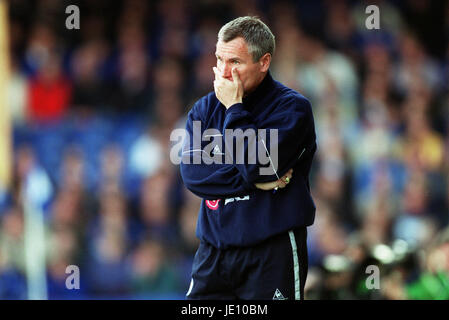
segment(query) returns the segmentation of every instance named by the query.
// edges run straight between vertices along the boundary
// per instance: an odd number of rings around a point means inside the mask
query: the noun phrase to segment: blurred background
[[[275,78],[311,99],[316,125],[318,148],[310,178],[317,211],[315,224],[309,228],[309,274],[306,286],[306,299],[449,299],[449,40],[449,1],[406,0],[402,1],[333,1],[205,0],[123,1],[0,0],[0,173],[0,299],[183,299],[188,288],[192,260],[199,241],[194,236],[200,200],[184,188],[178,168],[169,161],[171,130],[184,127],[186,114],[197,99],[213,90],[213,67],[217,32],[224,23],[240,15],[256,15],[269,25],[276,37],[277,46],[271,70]],[[367,30],[365,8],[372,3],[380,8],[380,30]],[[65,28],[67,5],[76,4],[80,10],[80,30]],[[80,289],[67,290],[68,265],[79,267]],[[367,289],[368,265],[379,267],[379,289]]]

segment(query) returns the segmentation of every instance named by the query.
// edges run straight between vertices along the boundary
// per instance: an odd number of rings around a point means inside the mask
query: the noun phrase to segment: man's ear
[[[272,57],[270,53],[267,53],[261,57],[259,61],[261,68],[261,72],[265,72],[268,71],[271,61]]]

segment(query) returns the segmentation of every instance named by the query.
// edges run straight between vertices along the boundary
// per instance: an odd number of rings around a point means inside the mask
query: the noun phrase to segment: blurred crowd
[[[174,128],[184,128],[186,114],[197,99],[213,90],[214,54],[218,31],[223,24],[237,16],[256,15],[269,25],[276,37],[276,50],[271,69],[273,77],[311,99],[316,125],[318,148],[310,178],[317,210],[315,223],[309,230],[309,273],[306,289],[307,299],[449,299],[449,1],[353,1],[185,0],[146,1],[142,0],[107,1],[9,0],[9,24],[11,71],[9,104],[13,123],[13,181],[9,190],[0,190],[0,299],[27,299],[27,261],[25,255],[26,217],[23,198],[26,193],[41,205],[44,222],[46,285],[49,299],[117,298],[182,299],[188,287],[193,256],[198,244],[195,234],[197,212],[201,201],[183,186],[178,167],[170,162],[170,134]],[[65,7],[77,3],[81,12],[80,30],[67,30]],[[68,290],[65,285],[67,265],[80,266],[80,290]],[[365,9],[372,3],[380,8],[380,29],[367,30]],[[379,283],[374,289],[367,286],[369,265],[379,269]],[[31,175],[34,188],[27,190]]]

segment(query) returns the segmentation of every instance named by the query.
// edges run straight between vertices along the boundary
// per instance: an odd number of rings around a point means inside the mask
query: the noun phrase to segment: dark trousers
[[[304,287],[307,275],[308,265],[307,242],[307,227],[301,227],[272,237],[256,245],[248,247],[236,247],[220,250],[205,242],[201,242],[194,258],[192,270],[192,278],[189,289],[186,295],[186,299],[221,299],[232,300],[236,299],[267,300],[286,300],[300,300],[304,299]]]

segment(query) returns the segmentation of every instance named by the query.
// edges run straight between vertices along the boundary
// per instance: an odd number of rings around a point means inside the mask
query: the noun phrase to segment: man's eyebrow
[[[243,60],[239,57],[232,57],[226,60],[229,60],[227,61],[236,60],[241,61]],[[222,59],[222,57],[216,53],[215,52],[215,56],[218,58]]]

